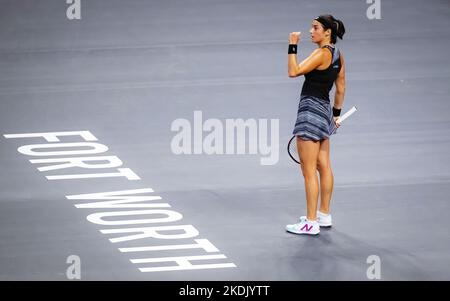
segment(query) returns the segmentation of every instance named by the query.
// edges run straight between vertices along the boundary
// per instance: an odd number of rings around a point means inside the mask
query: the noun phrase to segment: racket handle
[[[357,111],[357,107],[355,106],[352,107],[352,108],[343,115],[337,119],[337,122],[340,123],[350,116],[351,115],[356,111]]]

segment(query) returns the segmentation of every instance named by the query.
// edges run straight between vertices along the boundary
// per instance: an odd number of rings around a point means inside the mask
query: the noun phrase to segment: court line
[[[208,79],[188,80],[166,81],[153,81],[131,82],[126,83],[120,82],[107,82],[92,84],[62,85],[50,85],[19,87],[6,87],[0,88],[0,95],[22,94],[51,93],[79,92],[88,91],[120,90],[133,89],[166,88],[180,88],[185,87],[208,86],[248,85],[275,84],[284,84],[299,85],[299,80],[293,81],[284,76],[267,76],[265,77],[240,77],[224,78]],[[384,81],[388,80],[415,79],[419,79],[446,78],[450,77],[450,73],[446,74],[430,76],[416,76],[412,75],[408,77],[402,76],[389,76],[365,78],[363,79],[357,76],[354,77],[348,76],[347,81],[372,81],[377,80]]]

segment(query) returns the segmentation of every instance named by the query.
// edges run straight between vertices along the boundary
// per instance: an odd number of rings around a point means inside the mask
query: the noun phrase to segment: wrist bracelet
[[[295,44],[289,44],[288,53],[289,54],[297,54],[297,45]]]
[[[341,110],[342,109],[338,109],[334,107],[333,108],[333,116],[336,117],[340,116]]]

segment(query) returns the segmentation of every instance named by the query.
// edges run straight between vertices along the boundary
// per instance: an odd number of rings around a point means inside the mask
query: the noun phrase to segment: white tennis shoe
[[[310,221],[306,219],[300,221],[300,222],[296,224],[286,225],[286,231],[290,232],[291,233],[299,234],[316,235],[320,233],[320,227],[317,221]]]
[[[332,219],[331,214],[326,214],[319,211],[317,211],[317,221],[320,227],[331,227],[332,225]],[[300,222],[304,220],[306,220],[306,216],[301,216],[299,219]]]

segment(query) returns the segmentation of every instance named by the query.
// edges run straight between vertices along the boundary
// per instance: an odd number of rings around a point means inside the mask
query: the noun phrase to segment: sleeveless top
[[[327,69],[321,70],[316,69],[306,74],[305,75],[305,80],[302,88],[301,95],[304,96],[314,96],[327,101],[330,102],[329,93],[337,76],[341,69],[340,54],[338,49],[329,45],[326,45],[321,48],[326,48],[331,51],[332,57],[331,63]]]

